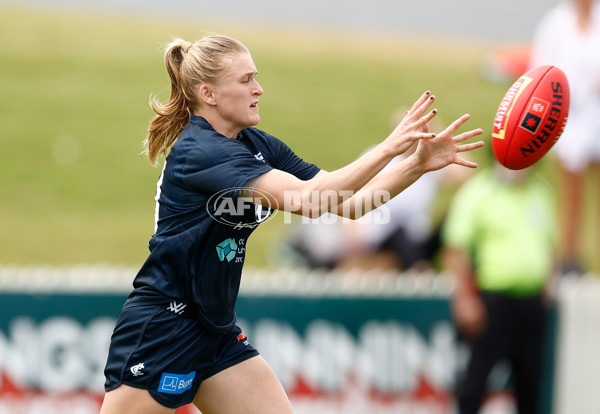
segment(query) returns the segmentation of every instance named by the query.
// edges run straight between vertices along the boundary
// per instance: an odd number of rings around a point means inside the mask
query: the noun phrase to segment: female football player
[[[259,123],[259,99],[264,92],[257,80],[257,69],[247,48],[237,41],[226,36],[209,35],[194,43],[176,39],[166,47],[165,63],[171,82],[171,97],[165,105],[153,100],[151,106],[157,114],[151,123],[145,145],[151,164],[165,155],[164,166],[157,185],[155,232],[149,243],[150,254],[134,280],[134,289],[125,304],[113,334],[105,372],[106,380],[102,414],[147,413],[173,413],[177,407],[193,402],[203,414],[271,414],[292,413],[292,408],[284,391],[273,371],[236,325],[235,307],[248,236],[275,208],[313,217],[329,212],[355,218],[375,207],[379,200],[371,195],[380,192],[395,196],[427,172],[439,169],[453,163],[473,168],[478,165],[459,157],[458,153],[481,147],[483,142],[457,145],[481,133],[480,128],[452,136],[470,116],[463,115],[443,131],[436,134],[429,131],[428,123],[438,111],[429,109],[435,98],[428,91],[418,99],[392,133],[376,147],[354,162],[336,171],[328,172],[300,159],[281,140],[253,127]],[[395,156],[403,152],[419,140],[417,151],[397,165],[377,175]]]

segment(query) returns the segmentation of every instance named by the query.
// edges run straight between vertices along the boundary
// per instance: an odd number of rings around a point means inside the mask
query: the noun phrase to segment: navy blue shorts
[[[208,331],[196,320],[180,316],[163,306],[148,304],[129,300],[124,306],[112,336],[105,372],[105,390],[109,391],[123,384],[137,388],[146,389],[156,401],[169,408],[175,408],[191,403],[202,381],[223,370],[259,354],[257,350],[250,345],[240,328],[236,326],[227,333],[216,333]]]

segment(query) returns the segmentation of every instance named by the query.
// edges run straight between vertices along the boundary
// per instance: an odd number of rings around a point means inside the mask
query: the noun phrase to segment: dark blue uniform
[[[149,243],[150,254],[134,281],[134,289],[125,305],[114,332],[105,373],[107,391],[115,388],[121,383],[148,390],[160,403],[169,407],[177,407],[191,402],[201,381],[230,366],[256,355],[257,351],[251,347],[235,323],[235,308],[248,236],[271,213],[268,208],[245,202],[238,195],[245,184],[274,168],[288,172],[306,181],[319,173],[319,168],[300,159],[280,140],[255,128],[244,129],[235,140],[216,132],[203,117],[193,116],[170,151],[157,186],[156,230]]]

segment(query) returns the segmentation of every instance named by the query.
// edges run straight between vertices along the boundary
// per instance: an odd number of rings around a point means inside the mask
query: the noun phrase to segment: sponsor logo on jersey
[[[216,247],[217,253],[220,261],[225,261],[230,262],[235,258],[238,246],[233,238],[229,238],[220,243]]]
[[[162,373],[158,388],[158,392],[166,393],[171,394],[181,394],[186,391],[191,389],[196,373],[196,371],[193,371],[187,374]]]
[[[237,337],[238,342],[243,342],[244,345],[249,345],[249,343],[247,339],[247,336],[242,333],[240,333]]]

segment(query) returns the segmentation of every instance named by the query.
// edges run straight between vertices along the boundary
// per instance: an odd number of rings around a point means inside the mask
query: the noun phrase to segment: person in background
[[[585,187],[585,180],[587,173],[593,173],[595,182],[594,193],[600,193],[600,2],[595,0],[564,0],[545,15],[537,26],[531,50],[530,67],[546,64],[555,65],[564,71],[568,79],[570,88],[570,110],[566,127],[555,147],[559,167],[561,212],[560,216],[562,237],[560,270],[562,274],[573,273],[580,274],[586,271],[582,258],[581,243],[582,219],[584,212]],[[594,216],[600,216],[600,200]],[[600,235],[600,220],[599,225],[593,234]],[[591,244],[597,246],[600,242],[600,238]]]
[[[547,290],[553,275],[557,237],[552,191],[547,183],[527,169],[514,171],[495,163],[492,167],[472,177],[457,192],[451,202],[442,233],[444,267],[455,280],[455,287],[451,299],[452,314],[460,337],[466,341],[470,354],[464,375],[458,381],[457,394],[459,414],[474,414],[478,412],[486,389],[486,381],[496,362],[508,360],[512,368],[518,414],[537,414],[546,322],[548,309]]]

